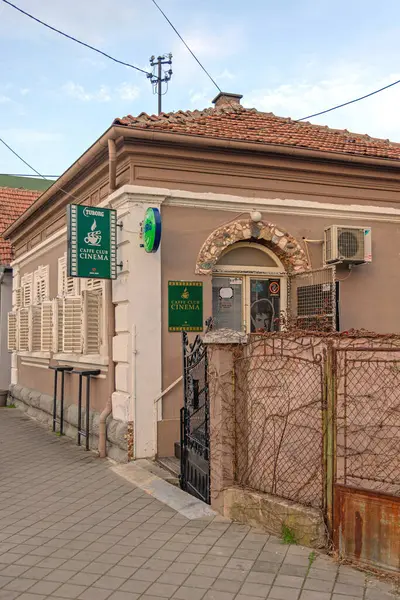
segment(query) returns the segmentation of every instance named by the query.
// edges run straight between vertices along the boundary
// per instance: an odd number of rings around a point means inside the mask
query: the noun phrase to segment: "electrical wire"
[[[23,158],[8,144],[0,137],[0,142],[13,154],[20,160],[38,176],[43,179],[51,183],[56,185],[58,182],[51,180],[47,179],[47,177],[43,175],[38,171]],[[73,198],[79,202],[79,198],[70,192],[67,191],[61,187],[57,187],[58,190]]]
[[[298,122],[316,117],[349,105],[355,103],[379,93],[400,83],[400,79],[381,88],[362,96],[327,109],[295,120]],[[179,32],[155,0],[151,0],[181,40],[196,61],[212,82],[221,94],[222,93],[221,89],[188,45]],[[233,106],[228,99],[228,103],[233,107]]]
[[[152,0],[153,3],[157,8],[180,39],[192,56],[204,72],[212,82],[216,86],[220,93],[222,93],[221,89],[213,78],[194,53],[176,28],[165,13],[158,4],[156,0]]]
[[[372,96],[392,87],[400,83],[400,79],[396,81],[391,83],[385,86],[367,94],[344,103],[335,106],[325,110],[307,116],[296,120],[297,122],[313,118],[314,117],[319,116],[338,109],[355,103]]]
[[[29,174],[23,173],[25,174],[17,173],[0,173],[0,176],[20,177],[24,177],[33,178],[40,177],[34,174]],[[59,177],[59,175],[45,175],[42,177],[49,178],[55,178],[55,179]]]
[[[109,59],[118,64],[131,68],[144,74],[149,75],[150,73],[136,66],[118,59],[72,36],[48,24],[31,14],[22,9],[8,0],[0,0],[3,2],[29,18],[49,29],[83,46],[88,48],[97,53]]]

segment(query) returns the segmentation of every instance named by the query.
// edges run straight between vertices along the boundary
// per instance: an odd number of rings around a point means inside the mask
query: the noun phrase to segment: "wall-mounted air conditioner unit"
[[[345,227],[341,226],[333,225],[325,229],[324,234],[324,260],[325,264],[337,263],[352,264],[359,264],[372,262],[371,228],[348,226]]]

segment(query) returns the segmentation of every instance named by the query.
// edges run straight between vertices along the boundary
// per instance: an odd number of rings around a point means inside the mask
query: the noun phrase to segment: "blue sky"
[[[396,0],[386,0],[379,5],[375,0],[249,0],[157,0],[223,90],[243,94],[243,105],[296,119],[366,93],[400,78],[400,67],[397,63],[400,28],[400,3]],[[149,82],[144,75],[116,64],[43,28],[0,1],[0,135],[41,173],[60,174],[106,130],[116,116],[157,111],[157,104]],[[149,56],[172,51],[174,74],[162,107],[167,111],[207,108],[217,92],[150,0],[14,0],[20,7],[55,26],[121,59],[147,69]],[[400,85],[372,98],[317,118],[313,122],[400,141]],[[27,169],[1,145],[0,150],[0,173],[26,173]]]

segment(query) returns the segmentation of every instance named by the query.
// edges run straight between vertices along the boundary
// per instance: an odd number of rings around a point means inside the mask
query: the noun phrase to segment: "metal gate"
[[[334,489],[334,515],[333,542],[340,556],[362,564],[396,571],[400,570],[400,385],[400,348],[388,348],[360,347],[336,350],[336,412],[335,421],[336,473]]]
[[[210,456],[209,415],[209,402],[207,348],[198,334],[193,343],[189,345],[188,334],[184,331],[182,335],[183,349],[183,372],[184,394],[184,405],[181,409],[181,464],[180,485],[182,489],[210,505]]]

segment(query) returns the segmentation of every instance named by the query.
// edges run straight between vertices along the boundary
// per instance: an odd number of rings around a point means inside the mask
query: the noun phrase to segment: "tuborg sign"
[[[72,204],[67,206],[68,263],[68,276],[75,277],[111,279],[116,279],[116,210]]]

